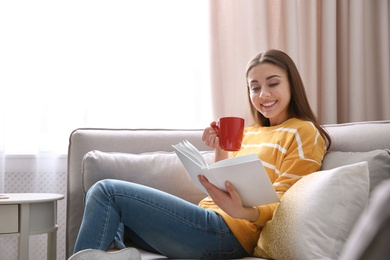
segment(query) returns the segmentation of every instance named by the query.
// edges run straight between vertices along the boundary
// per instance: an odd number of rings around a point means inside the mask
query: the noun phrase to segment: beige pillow
[[[141,184],[161,190],[180,197],[186,200],[196,204],[207,195],[198,189],[193,182],[175,153],[173,152],[158,152],[138,154],[103,152],[94,150],[87,153],[84,157],[82,163],[82,177],[83,189],[85,193],[96,182],[103,179],[117,179]],[[208,163],[212,163],[214,156],[214,152],[201,152]]]
[[[354,224],[367,203],[369,194],[369,175],[367,162],[362,162],[329,170],[320,171],[304,177],[286,192],[274,214],[272,220],[268,221],[261,233],[255,252],[255,256],[277,259],[301,260],[308,259],[338,259],[344,244]]]

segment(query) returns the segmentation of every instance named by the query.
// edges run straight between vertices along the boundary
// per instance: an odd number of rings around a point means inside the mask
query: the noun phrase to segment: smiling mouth
[[[276,101],[269,102],[262,104],[261,105],[261,106],[266,108],[271,107],[276,103],[277,103],[277,99]]]

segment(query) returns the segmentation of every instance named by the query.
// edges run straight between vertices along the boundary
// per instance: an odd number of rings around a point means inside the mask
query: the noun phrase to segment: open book
[[[210,182],[220,189],[226,191],[225,182],[230,181],[238,192],[244,206],[257,206],[279,202],[278,197],[268,176],[261,162],[256,154],[251,154],[243,156],[234,157],[219,161],[213,164],[208,165],[199,150],[188,141],[186,140],[172,146],[179,158],[196,185],[200,189],[208,195],[207,191],[199,181],[197,176],[202,173]]]

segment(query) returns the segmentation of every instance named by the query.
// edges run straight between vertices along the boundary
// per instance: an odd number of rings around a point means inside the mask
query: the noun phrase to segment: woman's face
[[[265,63],[254,66],[249,72],[247,80],[249,88],[251,101],[253,105],[262,115],[270,120],[270,125],[272,126],[280,124],[286,120],[289,119],[288,106],[290,102],[291,96],[290,86],[286,72],[277,66],[269,63]]]

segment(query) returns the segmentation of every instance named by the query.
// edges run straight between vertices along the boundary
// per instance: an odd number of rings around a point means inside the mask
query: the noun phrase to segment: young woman
[[[119,249],[123,248],[123,230],[138,247],[167,256],[168,258],[219,259],[241,258],[252,255],[262,228],[272,216],[277,204],[266,205],[255,207],[244,207],[232,184],[226,183],[227,192],[223,192],[214,186],[203,176],[198,177],[211,196],[201,201],[198,206],[166,193],[147,187],[133,183],[115,180],[103,180],[91,187],[87,194],[85,211],[75,247],[75,255],[70,259],[84,259],[93,254],[105,254],[109,258],[111,253],[102,252],[114,247]],[[230,156],[238,156],[256,152],[263,163],[276,191],[280,197],[295,183],[301,178],[320,169],[323,157],[326,152],[326,142],[331,143],[330,137],[320,126],[308,103],[303,84],[295,64],[287,54],[277,50],[269,50],[256,56],[249,62],[246,73],[248,97],[254,122],[252,126],[246,127],[242,148]],[[215,149],[215,161],[228,158],[228,153],[220,148],[218,136],[212,126],[215,122],[205,129],[202,138],[206,145]],[[130,259],[135,252],[128,250],[116,252],[116,259]]]

